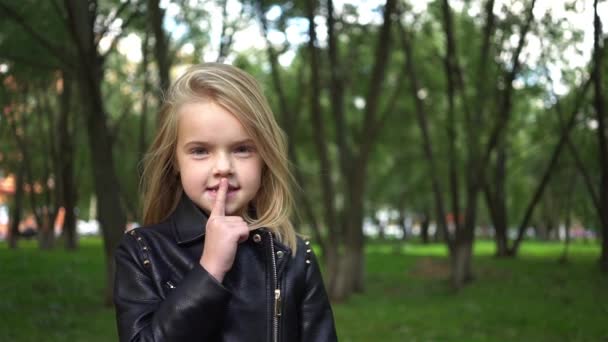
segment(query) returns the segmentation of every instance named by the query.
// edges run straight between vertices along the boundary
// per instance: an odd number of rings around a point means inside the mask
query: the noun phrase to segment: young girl
[[[190,68],[169,90],[161,114],[158,132],[147,156],[143,175],[144,213],[145,226],[129,231],[123,238],[116,252],[115,301],[120,341],[337,341],[331,309],[316,260],[309,243],[297,237],[290,221],[292,203],[285,137],[277,124],[257,82],[248,74],[232,66],[219,64],[204,64]]]

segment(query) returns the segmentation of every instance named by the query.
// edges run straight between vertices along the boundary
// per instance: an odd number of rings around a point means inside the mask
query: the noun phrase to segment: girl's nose
[[[232,166],[232,162],[230,156],[226,153],[219,153],[215,161],[214,174],[218,176],[230,175],[233,171]]]

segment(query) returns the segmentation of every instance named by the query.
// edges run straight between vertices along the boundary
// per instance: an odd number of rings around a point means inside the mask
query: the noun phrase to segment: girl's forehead
[[[236,116],[225,108],[212,101],[201,101],[183,104],[177,111],[178,121],[178,140],[200,139],[222,141],[246,140],[251,138],[246,129]]]

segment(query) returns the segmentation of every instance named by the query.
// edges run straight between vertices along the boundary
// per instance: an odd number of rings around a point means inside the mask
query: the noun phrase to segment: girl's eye
[[[240,146],[235,149],[235,153],[240,156],[248,156],[252,153],[254,152],[254,148],[252,146],[244,145],[242,146]]]
[[[190,150],[190,153],[196,156],[202,156],[208,154],[208,152],[205,148],[199,147],[195,147]]]

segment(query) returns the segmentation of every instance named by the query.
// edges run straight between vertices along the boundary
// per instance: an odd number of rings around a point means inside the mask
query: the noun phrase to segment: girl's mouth
[[[226,195],[231,197],[234,196],[239,189],[240,191],[240,187],[233,186],[229,185],[228,190]],[[218,194],[217,193],[219,186],[216,186],[212,187],[208,187],[205,192],[210,193],[208,194],[212,197],[214,197]]]

